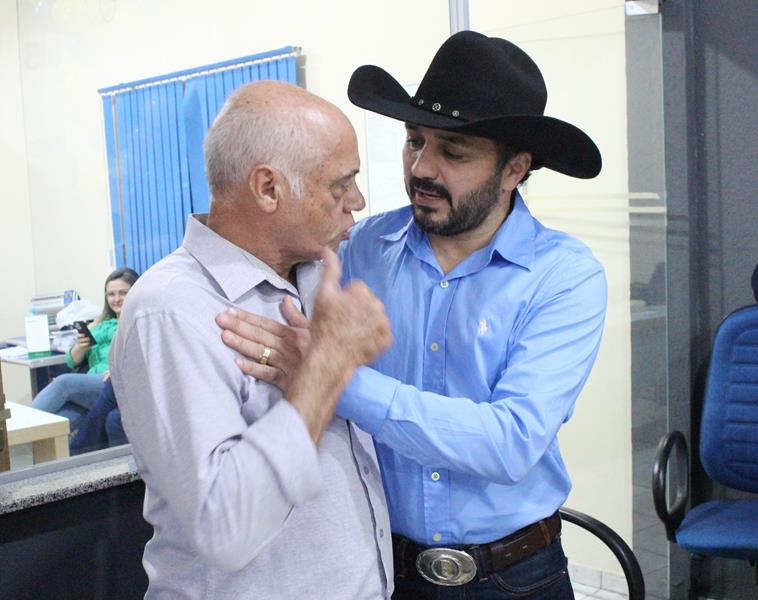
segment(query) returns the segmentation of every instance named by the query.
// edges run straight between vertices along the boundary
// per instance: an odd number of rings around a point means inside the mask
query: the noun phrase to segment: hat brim
[[[402,121],[425,127],[459,132],[502,141],[519,150],[532,152],[534,163],[573,177],[588,179],[596,176],[601,171],[602,161],[598,148],[588,135],[574,125],[556,118],[540,115],[509,115],[500,117],[466,121],[416,106],[410,102],[410,96],[400,84],[388,73],[375,65],[365,65],[357,69],[351,77],[348,88],[348,97],[353,104],[368,110]]]

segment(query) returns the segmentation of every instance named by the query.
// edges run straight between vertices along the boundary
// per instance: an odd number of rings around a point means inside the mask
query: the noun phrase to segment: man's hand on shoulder
[[[222,339],[226,345],[241,354],[234,360],[243,372],[258,379],[274,385],[286,393],[310,346],[310,322],[298,309],[290,296],[285,296],[281,306],[283,314],[290,326],[240,309],[231,308],[216,316],[216,322],[222,329]],[[268,352],[266,364],[261,364],[260,360],[267,348]]]
[[[340,286],[341,267],[338,257],[330,250],[324,250],[324,270],[311,322],[287,299],[283,302],[282,311],[290,326],[237,309],[218,314],[216,322],[223,329],[222,338],[225,344],[242,355],[235,360],[243,372],[279,387],[303,418],[316,442],[331,418],[340,395],[356,368],[373,361],[392,344],[391,327],[382,303],[363,282],[352,282],[342,290]]]

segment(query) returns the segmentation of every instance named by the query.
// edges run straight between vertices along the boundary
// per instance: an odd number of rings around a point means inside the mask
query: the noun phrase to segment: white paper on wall
[[[40,314],[38,315],[29,315],[25,317],[25,333],[27,350],[29,353],[42,352],[46,352],[50,351],[50,340],[49,333],[48,318],[46,314]]]

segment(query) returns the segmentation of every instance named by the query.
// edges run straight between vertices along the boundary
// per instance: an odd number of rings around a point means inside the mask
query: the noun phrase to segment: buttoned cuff
[[[71,349],[68,349],[65,355],[64,359],[67,365],[70,369],[75,370],[78,365],[74,364],[73,358],[71,354]]]
[[[384,423],[400,382],[368,367],[359,367],[344,391],[336,412],[340,417],[354,422],[363,430],[372,435],[377,435]]]
[[[300,414],[288,401],[282,399],[244,432],[243,437],[255,446],[270,464],[286,498],[293,504],[298,504],[308,500],[321,492],[322,482],[317,449]]]

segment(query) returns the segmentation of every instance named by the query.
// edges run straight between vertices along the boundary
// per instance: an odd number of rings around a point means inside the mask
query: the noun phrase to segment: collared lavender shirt
[[[334,417],[316,448],[301,418],[277,388],[244,375],[234,363],[235,353],[223,344],[214,317],[231,305],[284,323],[278,306],[287,294],[310,314],[320,275],[320,263],[298,265],[298,290],[266,265],[205,227],[203,215],[190,216],[182,246],[148,270],[130,291],[111,352],[111,371],[125,429],[146,489],[144,515],[156,532],[146,546],[143,561],[150,582],[146,598],[245,599],[365,599],[389,598],[392,590],[391,536],[381,480],[371,438],[345,420]]]

